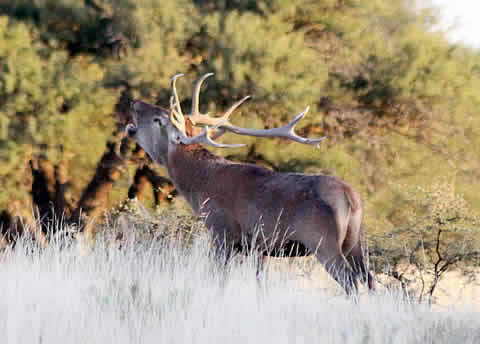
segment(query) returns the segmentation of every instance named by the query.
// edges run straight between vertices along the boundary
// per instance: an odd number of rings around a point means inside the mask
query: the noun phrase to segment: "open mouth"
[[[134,138],[137,132],[137,127],[132,123],[128,123],[125,128],[125,131],[126,135],[132,138]]]

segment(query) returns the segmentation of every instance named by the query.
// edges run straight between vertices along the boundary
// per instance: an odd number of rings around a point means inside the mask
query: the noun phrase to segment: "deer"
[[[194,84],[190,114],[183,114],[176,88],[176,80],[184,74],[176,74],[171,80],[171,90],[170,105],[168,109],[139,100],[130,100],[130,119],[125,128],[126,135],[135,140],[154,162],[165,167],[170,178],[180,194],[185,198],[195,214],[201,216],[215,244],[214,257],[224,262],[230,261],[233,252],[249,245],[257,249],[248,251],[265,256],[282,254],[287,256],[314,255],[330,275],[349,295],[358,293],[358,280],[367,284],[370,291],[375,290],[375,282],[367,267],[362,243],[364,234],[362,223],[363,209],[361,196],[354,188],[338,177],[318,174],[276,172],[258,165],[231,161],[210,152],[203,145],[220,148],[237,148],[245,145],[220,143],[215,140],[227,132],[245,136],[285,138],[299,143],[317,147],[325,138],[307,138],[295,134],[295,126],[308,112],[309,106],[290,122],[282,126],[268,129],[252,129],[235,126],[230,121],[231,114],[251,96],[246,96],[235,103],[220,116],[212,116],[199,112],[199,100],[202,83],[214,73],[207,73]]]

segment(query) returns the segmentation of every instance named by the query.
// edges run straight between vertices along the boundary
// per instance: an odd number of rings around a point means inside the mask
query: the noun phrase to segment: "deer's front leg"
[[[241,239],[241,230],[240,225],[223,210],[223,209],[212,206],[210,211],[206,213],[205,219],[205,223],[211,234],[215,245],[215,256],[217,263],[224,268],[229,262],[232,256],[233,251],[235,248],[236,244],[240,243]]]

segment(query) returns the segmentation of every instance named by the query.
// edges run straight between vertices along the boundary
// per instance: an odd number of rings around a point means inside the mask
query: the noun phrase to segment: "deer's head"
[[[158,163],[166,165],[169,150],[174,149],[177,144],[194,144],[203,143],[211,146],[223,148],[231,148],[243,146],[242,144],[221,144],[214,140],[228,131],[241,135],[264,137],[284,137],[300,143],[317,146],[325,138],[311,139],[298,136],[294,131],[294,126],[308,112],[308,107],[293,120],[282,127],[262,130],[243,128],[232,125],[229,121],[230,114],[250,96],[245,97],[234,104],[220,117],[211,117],[207,114],[200,114],[199,109],[199,95],[202,83],[205,79],[213,74],[209,73],[201,77],[196,83],[193,91],[191,112],[188,116],[183,114],[175,86],[176,79],[184,74],[178,74],[173,77],[171,83],[171,93],[170,106],[168,110],[137,100],[131,101],[132,122],[126,126],[126,134],[135,139],[151,158]],[[205,127],[199,135],[190,136],[186,129],[186,117],[193,125]]]
[[[135,140],[154,161],[165,166],[165,163],[168,151],[168,134],[169,128],[168,110],[144,102],[139,100],[132,101],[130,106],[132,123],[129,123],[126,127],[126,134]]]

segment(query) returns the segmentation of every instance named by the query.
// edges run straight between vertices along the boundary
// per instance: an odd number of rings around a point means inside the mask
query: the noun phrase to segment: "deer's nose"
[[[137,131],[137,127],[136,127],[131,123],[127,125],[125,129],[126,133],[129,137],[134,137],[136,135]]]

